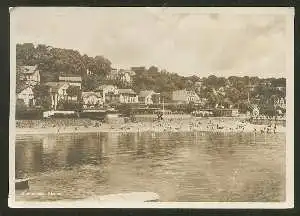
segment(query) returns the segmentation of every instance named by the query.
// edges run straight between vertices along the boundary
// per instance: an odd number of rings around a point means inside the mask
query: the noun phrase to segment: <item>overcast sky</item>
[[[250,13],[242,14],[232,13],[227,10],[216,10],[213,14],[206,9],[188,8],[62,8],[14,8],[11,14],[12,29],[14,29],[13,36],[18,43],[31,42],[37,44],[41,43],[60,48],[69,48],[77,50],[82,54],[86,54],[90,56],[103,55],[112,61],[114,67],[149,66],[154,65],[160,68],[183,75],[192,75],[207,76],[213,74],[219,76],[226,76],[235,75],[239,76],[280,77],[285,77],[286,70],[287,40],[286,13],[276,14],[270,12],[266,13]]]

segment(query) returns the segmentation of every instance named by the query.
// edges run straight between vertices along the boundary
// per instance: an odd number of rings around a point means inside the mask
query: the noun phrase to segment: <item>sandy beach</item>
[[[153,122],[141,122],[118,124],[111,124],[105,123],[97,125],[79,126],[70,126],[38,128],[16,128],[16,135],[29,134],[37,134],[70,133],[85,133],[108,132],[118,132],[122,133],[139,132],[191,132],[195,131],[204,132],[245,132],[266,133],[270,133],[285,132],[285,127],[278,125],[276,125],[273,123],[269,125],[255,125],[245,121],[233,119],[216,119],[210,118],[206,119],[193,118],[189,119],[165,119],[161,121]]]

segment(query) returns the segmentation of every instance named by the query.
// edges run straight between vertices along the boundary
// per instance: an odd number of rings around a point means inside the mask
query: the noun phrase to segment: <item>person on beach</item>
[[[274,127],[273,131],[275,135],[277,127],[276,123],[275,122]]]

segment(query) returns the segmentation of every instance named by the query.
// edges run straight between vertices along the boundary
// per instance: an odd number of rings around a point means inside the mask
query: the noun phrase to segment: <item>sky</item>
[[[149,67],[153,65],[184,76],[195,75],[202,77],[213,75],[226,77],[233,76],[286,77],[286,68],[288,52],[287,43],[289,34],[287,26],[287,10],[279,13],[275,10],[267,9],[259,12],[238,10],[228,10],[197,8],[73,8],[24,8],[19,7],[11,9],[11,36],[16,43],[25,43],[44,44],[55,47],[73,49],[90,56],[103,55],[111,61],[114,68],[128,68],[134,66],[144,66]]]

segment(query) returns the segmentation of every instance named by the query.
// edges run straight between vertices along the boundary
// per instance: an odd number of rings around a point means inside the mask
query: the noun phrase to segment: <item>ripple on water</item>
[[[115,133],[95,133],[70,135],[32,135],[17,137],[16,144],[16,175],[34,177],[30,182],[30,192],[52,192],[61,194],[53,196],[17,196],[17,200],[35,200],[76,199],[105,194],[137,191],[150,191],[159,194],[163,201],[241,201],[250,202],[255,201],[259,202],[266,201],[283,201],[285,196],[285,134],[278,133],[265,135],[249,133],[229,133],[225,135],[221,133],[190,132],[162,133],[144,132],[146,133],[129,133],[125,134]]]

